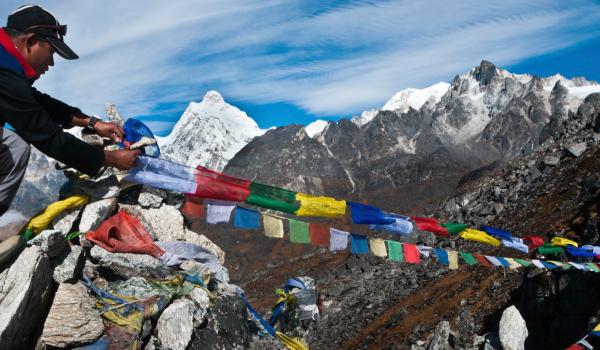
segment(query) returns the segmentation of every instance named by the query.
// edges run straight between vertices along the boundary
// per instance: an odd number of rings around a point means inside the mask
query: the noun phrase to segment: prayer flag
[[[289,224],[290,236],[290,242],[295,243],[301,243],[305,244],[310,243],[309,224],[304,222],[298,221],[290,218],[288,220]]]
[[[352,220],[354,224],[381,224],[386,225],[394,223],[395,219],[385,216],[383,211],[376,207],[364,204],[353,202],[346,202],[350,207]]]
[[[526,243],[530,248],[530,250],[533,250],[539,246],[541,246],[544,244],[544,240],[542,237],[533,235],[531,236],[527,236],[523,238],[525,244]]]
[[[433,249],[432,247],[421,245],[420,244],[417,248],[420,254],[427,258],[429,258],[430,254]]]
[[[510,241],[512,241],[513,235],[509,232],[501,229],[495,228],[488,226],[482,226],[481,229],[490,235],[494,236],[498,238]]]
[[[595,255],[600,255],[600,247],[596,246],[588,245],[584,245],[582,248],[586,249],[591,250],[593,251]]]
[[[387,244],[389,259],[393,261],[402,262],[404,261],[404,257],[403,246],[401,243],[395,241],[387,240],[386,242]]]
[[[583,270],[587,271],[588,269],[584,266],[580,264],[574,262],[570,262],[568,263],[574,267],[579,270]]]
[[[551,270],[553,270],[557,268],[558,267],[553,264],[542,260],[540,262],[547,268]]]
[[[550,255],[559,255],[563,253],[565,248],[554,246],[551,244],[546,243],[541,246],[540,245],[537,249],[537,253],[543,255],[547,256]]]
[[[403,243],[402,246],[403,246],[403,250],[405,261],[408,263],[420,263],[420,258],[418,249],[415,245],[407,243]]]
[[[469,253],[465,252],[460,252],[460,254],[464,261],[469,265],[473,266],[478,264],[477,261],[473,255]]]
[[[367,254],[369,251],[368,242],[366,236],[362,235],[354,234],[350,234],[350,250],[351,254]]]
[[[564,264],[561,262],[549,260],[548,262],[558,267],[562,267],[564,269],[570,269],[571,267],[571,265],[569,264]]]
[[[266,236],[274,238],[283,238],[284,234],[283,225],[283,221],[280,219],[271,215],[263,213],[263,224]]]
[[[518,250],[525,253],[529,253],[529,247],[523,243],[521,239],[515,237],[514,236],[512,241],[504,240],[503,238],[502,243],[502,245],[511,248]]]
[[[492,256],[487,256],[486,254],[485,258],[489,261],[495,266],[503,266],[502,264],[496,257]]]
[[[532,259],[531,261],[533,264],[535,266],[541,269],[543,269],[546,267],[541,263],[542,262],[536,259]]]
[[[600,336],[600,323],[597,325],[596,325],[590,333],[595,336]]]
[[[322,246],[327,247],[330,241],[329,234],[329,228],[327,225],[318,223],[310,223],[310,240],[312,245]]]
[[[567,245],[566,248],[568,254],[574,257],[591,258],[593,259],[596,255],[593,250],[591,250],[584,248],[580,248],[574,247],[570,245]]]
[[[496,257],[495,257],[500,263],[500,264],[505,267],[509,267],[512,265],[509,262],[502,257],[498,257],[500,256]]]
[[[237,207],[234,213],[234,226],[238,228],[245,229],[260,229],[260,213],[256,211],[247,208]]]
[[[206,220],[208,224],[228,223],[230,219],[231,213],[235,207],[232,202],[218,201],[209,201],[207,207],[207,216]]]
[[[449,233],[453,234],[457,234],[469,227],[468,226],[468,225],[461,223],[454,222],[450,222],[448,223],[444,223],[440,225],[447,229]]]
[[[466,229],[460,233],[460,237],[467,240],[471,240],[495,246],[497,247],[500,246],[500,241],[484,232],[479,230],[471,229]]]
[[[347,248],[348,240],[349,233],[344,231],[339,230],[332,228],[330,228],[330,245],[329,250],[331,251],[335,251],[344,250]]]
[[[437,248],[434,249],[436,255],[438,259],[441,264],[448,265],[449,263],[447,251]]]
[[[192,195],[205,198],[238,202],[245,202],[249,195],[249,191],[250,181],[236,178],[199,166],[194,171],[195,177],[195,181],[197,185],[196,190]]]
[[[180,211],[189,219],[201,219],[205,217],[204,213],[204,209],[203,200],[199,198],[191,196],[187,194],[184,197],[184,203]]]
[[[292,214],[298,210],[299,204],[296,200],[296,192],[291,191],[284,189],[255,182],[252,182],[249,187],[250,193],[245,203]]]
[[[528,260],[516,258],[514,260],[520,264],[526,267],[531,265],[531,261],[530,263]]]
[[[551,241],[552,245],[556,246],[565,247],[563,246],[571,245],[575,247],[578,247],[578,244],[574,241],[561,237],[553,237]]]
[[[328,217],[332,218],[344,216],[346,211],[346,201],[342,200],[337,200],[333,198],[320,196],[314,196],[302,193],[296,193],[296,200],[300,202],[300,207],[295,214],[298,216],[305,216]]]
[[[483,255],[474,253],[473,255],[482,266],[488,267],[492,267],[492,266],[488,260]]]
[[[458,269],[458,252],[456,251],[449,251],[447,252],[448,254],[449,268],[450,270],[454,270]]]
[[[373,254],[374,255],[380,257],[387,257],[387,253],[385,244],[384,240],[379,238],[374,238],[376,239],[370,239],[369,244],[370,242],[370,247]]]
[[[371,230],[379,230],[388,232],[396,234],[400,234],[405,235],[411,233],[413,229],[413,225],[409,218],[407,217],[394,214],[386,214],[385,217],[387,218],[394,219],[393,223],[385,225],[379,224],[371,224],[370,227]]]
[[[439,225],[438,221],[434,218],[428,218],[414,217],[413,215],[412,219],[416,224],[418,229],[422,231],[426,231],[431,232],[440,236],[449,237],[449,233],[446,228]]]
[[[509,267],[512,269],[517,269],[521,267],[522,266],[518,263],[512,258],[504,258],[510,265]]]
[[[598,268],[595,264],[591,263],[586,263],[585,265],[589,267],[593,272],[600,272],[600,268],[599,270]]]

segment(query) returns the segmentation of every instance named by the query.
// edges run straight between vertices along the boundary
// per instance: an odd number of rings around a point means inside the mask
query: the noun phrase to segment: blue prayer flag
[[[378,224],[387,225],[395,223],[395,219],[390,217],[386,217],[384,212],[380,209],[376,207],[364,204],[353,202],[347,202],[351,209],[351,214],[352,220],[354,224]]]
[[[490,235],[497,237],[498,237],[505,240],[512,241],[512,233],[509,232],[501,229],[495,228],[488,226],[482,226],[481,229]]]
[[[386,225],[382,224],[374,224],[370,225],[370,230],[379,230],[388,232],[396,234],[407,235],[411,233],[413,229],[413,224],[408,217],[403,216],[395,214],[391,214],[385,213],[384,218],[394,219],[394,222]]]
[[[582,248],[578,248],[567,244],[566,249],[568,253],[568,254],[574,257],[594,258],[596,255],[593,251],[593,250]]]
[[[551,270],[556,269],[557,267],[557,266],[548,262],[541,260],[539,261],[547,268]]]
[[[260,213],[256,211],[240,207],[236,207],[234,215],[234,225],[236,228],[247,229],[260,229]]]
[[[442,249],[436,248],[435,249],[435,253],[440,263],[445,265],[449,265],[448,255],[446,251]]]
[[[350,234],[350,250],[351,254],[367,254],[369,251],[369,247],[367,237],[362,235],[354,234]]]
[[[511,265],[507,260],[502,257],[497,256],[496,258],[502,265],[506,267],[510,267]]]

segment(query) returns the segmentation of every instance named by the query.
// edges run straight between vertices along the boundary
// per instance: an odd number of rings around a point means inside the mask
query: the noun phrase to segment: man
[[[54,63],[53,58],[54,52],[66,59],[73,60],[79,58],[64,42],[67,26],[62,24],[49,12],[38,6],[21,6],[8,17],[6,28],[0,29],[0,216],[8,209],[22,181],[28,162],[31,144],[45,154],[82,172],[92,176],[96,175],[103,166],[110,166],[125,170],[134,167],[139,151],[122,150],[108,151],[93,147],[62,130],[78,125],[94,131],[99,135],[110,138],[118,143],[123,136],[123,129],[116,124],[104,122],[83,113],[79,110],[38,91],[32,87],[33,82],[48,70]],[[6,122],[13,127],[15,132],[3,127]]]

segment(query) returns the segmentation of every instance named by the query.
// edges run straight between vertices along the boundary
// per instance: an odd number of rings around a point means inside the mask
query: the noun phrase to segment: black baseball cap
[[[7,27],[21,32],[38,34],[44,37],[55,48],[57,53],[62,57],[69,60],[80,58],[72,49],[68,47],[64,41],[67,29],[67,25],[61,25],[53,14],[37,5],[26,5],[20,7],[8,16]]]

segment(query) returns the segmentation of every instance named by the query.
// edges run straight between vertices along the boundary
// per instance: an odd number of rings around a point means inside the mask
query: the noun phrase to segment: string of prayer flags
[[[446,251],[438,248],[435,248],[434,251],[440,263],[444,265],[448,265],[449,264],[448,255]]]
[[[431,251],[432,253],[433,248],[428,246],[420,245],[416,247],[417,248],[420,254],[427,258],[429,258]]]
[[[583,248],[578,248],[570,245],[566,245],[566,250],[568,254],[574,257],[590,258],[594,258],[597,256],[596,255],[593,250],[591,250],[581,247]]]
[[[527,267],[531,265],[531,264],[532,263],[527,260],[526,259],[514,258],[515,261],[524,266]]]
[[[266,236],[274,238],[283,238],[284,235],[283,222],[282,220],[274,216],[267,214],[263,213],[263,224]]]
[[[304,222],[295,220],[290,218],[288,220],[289,224],[290,236],[290,242],[294,243],[307,244],[311,241],[310,237],[309,228],[309,224]]]
[[[488,260],[487,261],[486,257],[480,254],[474,253],[473,255],[480,264],[481,265],[487,267],[492,267],[492,266]]]
[[[387,257],[388,255],[386,249],[385,241],[384,240],[379,238],[374,238],[376,239],[370,239],[369,242],[371,250],[373,254],[374,255],[378,257]]]
[[[548,262],[554,265],[558,268],[569,269],[571,268],[571,265],[569,264],[564,264],[561,262],[549,260]]]
[[[219,201],[209,201],[207,207],[207,216],[206,220],[208,224],[228,223],[230,219],[231,213],[235,207],[231,202]]]
[[[366,236],[362,235],[354,234],[350,233],[350,250],[351,254],[367,254],[369,251],[368,241]]]
[[[543,238],[539,236],[532,235],[530,236],[525,236],[523,239],[524,243],[528,245],[531,251],[532,251],[536,248],[543,245],[544,244],[544,240]]]
[[[449,268],[450,270],[454,270],[458,269],[458,252],[456,251],[449,251],[447,252],[448,256]]]
[[[465,262],[469,265],[473,266],[478,264],[477,261],[473,255],[469,253],[465,252],[460,252],[460,255]]]
[[[445,227],[441,226],[435,218],[424,218],[411,216],[412,220],[416,223],[418,229],[422,231],[427,231],[436,234],[440,236],[449,237],[449,231]]]
[[[237,207],[234,213],[234,227],[242,229],[260,229],[260,213],[256,211],[247,208]]]
[[[311,223],[309,228],[310,232],[310,240],[312,245],[322,246],[326,247],[330,244],[329,231],[330,231],[328,226],[324,224],[315,223]]]
[[[394,218],[386,217],[385,213],[380,209],[376,207],[360,203],[352,202],[346,202],[350,207],[352,222],[355,224],[380,224],[387,225],[392,224],[396,221]]]
[[[492,256],[487,256],[486,254],[485,258],[494,266],[503,266],[502,264],[496,257]]]
[[[544,261],[540,261],[544,267],[545,267],[550,270],[551,270],[558,268],[554,265],[548,262]]]
[[[330,243],[329,250],[333,252],[334,251],[346,250],[347,249],[349,233],[344,231],[339,230],[332,228],[330,228]]]
[[[404,256],[403,245],[400,243],[395,241],[387,240],[386,242],[387,246],[389,259],[393,261],[402,262],[404,261]]]
[[[189,194],[193,194],[196,190],[197,186],[195,182],[181,179],[176,177],[161,174],[150,171],[146,171],[136,168],[131,170],[125,178],[128,182],[145,184],[147,185],[165,190]],[[150,157],[141,156],[137,159],[148,158]]]
[[[249,187],[250,193],[246,201],[247,204],[255,205],[261,207],[288,213],[293,214],[300,208],[299,204],[296,200],[296,192],[268,185],[252,182]]]
[[[529,247],[523,243],[523,241],[521,238],[513,237],[511,241],[506,240],[502,238],[502,245],[511,248],[518,250],[525,253],[529,253]]]
[[[314,216],[334,218],[344,216],[346,212],[346,201],[342,200],[337,200],[330,197],[318,196],[314,196],[302,193],[296,193],[296,200],[300,202],[300,207],[295,214],[298,216]]]
[[[496,257],[495,257],[500,263],[500,264],[505,267],[509,267],[512,265],[509,262],[502,257],[498,257],[500,256]]]
[[[551,245],[553,244],[551,244],[546,243],[541,246],[537,247],[537,253],[546,256],[554,255],[558,255],[563,254],[564,250],[562,247]]]
[[[481,229],[482,230],[486,232],[488,234],[504,240],[511,241],[512,241],[513,237],[513,235],[509,232],[501,229],[495,228],[488,226],[482,226]]]
[[[569,245],[571,245],[575,247],[578,247],[578,244],[574,241],[561,237],[553,237],[551,240],[551,244],[555,246],[558,246],[563,247]]]
[[[586,263],[585,265],[589,267],[592,271],[596,272],[600,272],[600,270],[597,266],[596,264],[592,263]]]
[[[505,258],[505,259],[510,265],[509,267],[512,269],[517,269],[521,267],[522,266],[513,259],[511,258]]]
[[[405,261],[408,263],[420,263],[420,257],[418,248],[415,245],[407,243],[402,243],[402,248],[404,256]]]
[[[479,230],[471,229],[466,229],[460,233],[460,237],[464,239],[469,240],[475,241],[491,245],[498,247],[500,246],[500,241],[484,232]]]
[[[449,233],[453,234],[457,234],[464,230],[468,228],[468,225],[462,223],[452,222],[448,222],[450,223],[445,223],[441,224],[441,226],[447,229]]]
[[[411,221],[410,221],[408,217],[395,214],[385,214],[385,217],[389,218],[394,220],[394,222],[390,224],[371,224],[370,227],[371,230],[378,230],[385,231],[391,233],[397,234],[406,235],[411,233],[413,229],[413,225]]]
[[[248,198],[250,191],[250,181],[229,176],[206,168],[201,166],[197,166],[194,173],[195,176],[196,190],[193,195],[204,198],[223,200],[237,202],[244,202]]]

